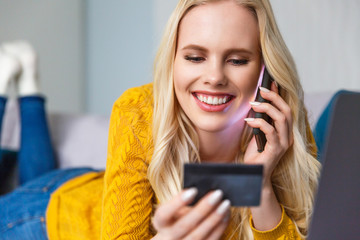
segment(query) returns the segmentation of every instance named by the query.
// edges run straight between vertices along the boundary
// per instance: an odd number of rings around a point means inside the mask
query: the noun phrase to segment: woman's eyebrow
[[[204,52],[207,52],[208,50],[206,48],[199,45],[194,44],[191,44],[187,45],[180,50],[196,50]]]
[[[250,50],[245,48],[229,48],[231,49],[227,49],[226,52],[227,56],[229,54],[243,53],[251,55],[253,54],[253,51]]]
[[[230,49],[226,49],[225,53],[227,54],[236,53],[240,53],[253,54],[253,51],[250,50],[245,48],[228,48]],[[193,44],[189,44],[182,48],[181,50],[195,50],[204,52],[208,52],[208,49],[199,45]]]

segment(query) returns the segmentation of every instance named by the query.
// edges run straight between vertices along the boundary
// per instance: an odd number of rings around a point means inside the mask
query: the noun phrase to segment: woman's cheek
[[[174,73],[174,80],[176,85],[180,87],[189,87],[190,84],[195,81],[201,78],[201,70],[199,66],[191,66],[183,64],[177,66],[175,64]]]

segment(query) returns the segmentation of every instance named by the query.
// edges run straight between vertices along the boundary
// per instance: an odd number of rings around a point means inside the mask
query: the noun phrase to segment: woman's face
[[[257,83],[262,64],[259,43],[259,32],[256,18],[249,10],[236,4],[232,1],[223,1],[197,6],[190,10],[181,21],[179,28],[176,54],[174,66],[174,82],[176,97],[185,113],[195,126],[197,131],[216,132],[228,129],[241,129],[243,125],[243,120],[247,115],[250,109],[249,101],[254,100]]]

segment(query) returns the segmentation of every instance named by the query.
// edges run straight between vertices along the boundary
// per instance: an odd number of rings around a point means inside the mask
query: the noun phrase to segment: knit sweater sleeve
[[[254,237],[255,240],[276,240],[274,239],[281,240],[300,240],[302,239],[300,235],[297,231],[295,225],[286,213],[283,206],[281,204],[282,212],[282,216],[280,221],[278,225],[274,228],[270,230],[266,231],[260,231],[256,229],[255,228],[252,221],[252,217],[250,217],[250,224]]]
[[[147,178],[147,170],[149,162],[150,151],[151,127],[151,118],[152,111],[150,101],[149,86],[129,90],[115,102],[110,120],[107,163],[104,179],[104,187],[102,208],[101,239],[150,239],[152,236],[150,230],[153,195],[154,195],[150,184]]]

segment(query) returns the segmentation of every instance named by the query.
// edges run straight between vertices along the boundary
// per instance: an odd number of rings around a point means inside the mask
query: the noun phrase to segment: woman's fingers
[[[198,228],[198,231],[208,233],[205,229],[198,227],[214,210],[217,206],[221,200],[223,196],[223,192],[219,189],[208,194],[197,203],[195,207],[191,209],[188,213],[176,221],[173,226],[173,234],[177,237],[181,238],[186,236],[196,228]]]
[[[267,137],[271,137],[272,136],[268,134],[278,134],[280,138],[280,141],[283,145],[287,143],[289,139],[289,124],[287,119],[285,115],[282,113],[276,108],[270,104],[268,103],[262,103],[252,102],[251,104],[254,111],[258,112],[265,113],[273,120],[274,126],[271,125],[264,121],[259,121],[261,119],[256,119],[257,121],[253,125],[260,128],[264,132]],[[268,141],[272,140],[267,138],[269,140]],[[275,130],[276,132],[273,131]]]
[[[279,89],[278,85],[274,80],[271,85],[271,91],[276,92],[274,93],[279,93]]]
[[[262,87],[260,93],[263,98],[270,101],[272,105],[285,115],[286,119],[292,121],[292,115],[290,106],[285,102],[285,101],[277,92],[273,91],[266,90],[263,88]]]
[[[210,239],[207,237],[211,235],[216,236],[223,233],[219,230],[226,228],[218,225],[227,225],[227,221],[223,222],[223,220],[228,213],[229,215],[230,202],[227,200],[221,202],[223,195],[222,190],[217,190],[209,193],[204,197],[193,207],[186,206],[194,199],[197,192],[192,189],[188,189],[172,200],[158,208],[154,217],[154,225],[157,231],[160,239]],[[216,228],[216,232],[220,232],[222,233],[214,233]]]
[[[277,92],[268,90],[269,89],[264,88],[260,88],[260,93],[263,98],[270,101],[272,105],[279,109],[282,112],[287,116],[285,117],[291,117],[291,110],[289,106],[284,100]]]
[[[218,224],[212,232],[206,239],[209,240],[216,240],[221,239],[221,238],[229,223],[229,222],[231,215],[230,210],[229,213],[226,215],[225,216],[220,223],[221,224]]]
[[[194,199],[197,194],[197,189],[195,188],[191,188],[184,191],[180,194],[167,203],[164,204],[159,207],[155,213],[154,220],[154,227],[158,230],[161,228],[165,227],[173,223],[174,219],[174,216],[177,216],[179,211],[185,206],[189,204]]]
[[[185,239],[185,240],[196,239],[219,239],[223,233],[228,223],[230,215],[230,205],[231,205],[229,200],[224,200],[217,206],[216,210],[213,211],[204,221],[200,223],[198,227],[193,230]]]
[[[261,88],[261,94],[263,98],[268,100],[272,103],[263,103],[253,102],[252,107],[255,112],[261,112],[265,113],[270,116],[273,120],[276,131],[280,134],[280,141],[282,145],[287,145],[288,142],[290,146],[293,140],[292,131],[292,117],[291,110],[289,106],[276,92]],[[274,83],[271,89],[275,89],[277,92],[277,88]]]
[[[261,118],[248,118],[250,119],[245,119],[250,127],[254,128],[258,128],[264,133],[267,140],[267,142],[265,148],[271,150],[271,152],[275,152],[279,147],[280,141],[279,137],[274,127]]]

